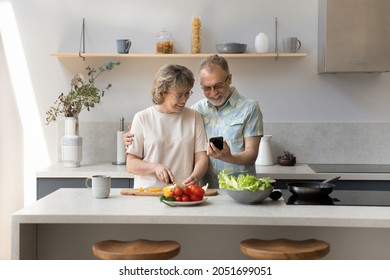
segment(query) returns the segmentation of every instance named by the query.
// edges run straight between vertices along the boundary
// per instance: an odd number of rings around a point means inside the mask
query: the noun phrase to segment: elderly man
[[[241,95],[235,87],[231,86],[232,82],[232,76],[226,59],[217,55],[211,55],[203,60],[200,65],[199,74],[200,84],[206,98],[199,101],[191,107],[201,113],[204,122],[207,138],[221,136],[224,138],[223,147],[220,151],[213,143],[208,142],[207,153],[209,157],[209,162],[207,172],[202,181],[204,183],[209,183],[209,188],[219,188],[218,175],[220,171],[225,170],[229,174],[237,174],[241,173],[254,175],[256,174],[255,163],[258,155],[260,140],[263,134],[263,124],[262,113],[258,104],[256,101],[247,99]],[[126,146],[130,145],[132,141],[131,133],[126,133],[124,139]]]

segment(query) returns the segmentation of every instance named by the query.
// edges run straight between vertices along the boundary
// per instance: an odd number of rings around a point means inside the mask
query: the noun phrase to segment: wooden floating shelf
[[[131,53],[127,54],[107,53],[81,53],[81,56],[77,53],[52,53],[51,56],[61,58],[83,58],[81,57],[89,58],[204,58],[213,54],[153,54]],[[244,53],[240,54],[218,54],[221,56],[228,58],[274,58],[303,57],[307,56],[307,53]]]

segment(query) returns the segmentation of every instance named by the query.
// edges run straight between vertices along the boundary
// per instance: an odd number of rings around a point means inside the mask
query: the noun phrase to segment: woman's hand
[[[182,186],[197,185],[199,183],[199,179],[191,175],[191,176],[186,179],[185,180],[182,184],[184,185]]]
[[[173,173],[171,171],[169,168],[161,164],[157,164],[155,169],[155,173],[158,179],[166,184],[171,184],[175,182]]]

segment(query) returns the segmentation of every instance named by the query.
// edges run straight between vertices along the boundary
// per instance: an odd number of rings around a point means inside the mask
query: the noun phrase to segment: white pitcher
[[[255,38],[255,49],[257,53],[267,53],[269,49],[269,41],[268,36],[264,33],[259,33]]]
[[[272,135],[265,135],[261,138],[260,145],[259,154],[256,163],[258,165],[274,165],[272,153],[271,141]]]

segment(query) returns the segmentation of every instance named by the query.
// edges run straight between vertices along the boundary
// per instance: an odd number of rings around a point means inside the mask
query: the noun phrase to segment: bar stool
[[[310,260],[321,259],[329,253],[330,249],[329,243],[321,240],[314,239],[300,240],[301,241],[285,239],[264,240],[258,239],[247,239],[240,242],[240,251],[245,255],[253,259],[264,260]]]
[[[179,254],[181,246],[178,242],[169,240],[159,241],[150,240],[142,239],[130,241],[106,240],[97,242],[93,244],[92,249],[93,253],[97,258],[105,260],[161,260],[170,259],[174,257]]]

